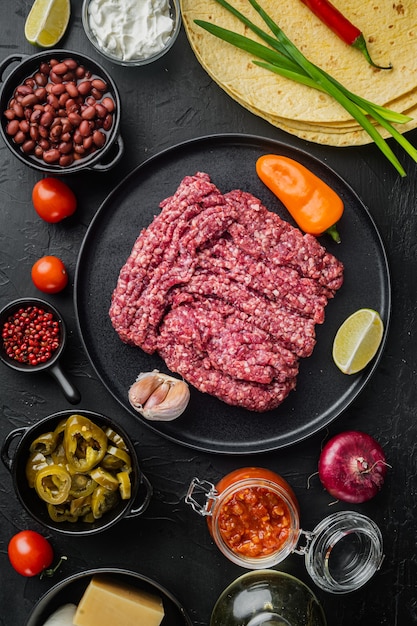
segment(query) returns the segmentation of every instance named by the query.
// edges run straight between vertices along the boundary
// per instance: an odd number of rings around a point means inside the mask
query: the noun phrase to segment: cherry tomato
[[[75,194],[65,183],[58,179],[51,177],[47,177],[37,182],[32,191],[32,199],[35,210],[42,219],[50,223],[60,222],[65,218],[71,216],[75,211],[77,207],[77,202]]]
[[[64,264],[61,259],[55,256],[45,256],[36,261],[31,270],[32,281],[40,291],[47,293],[57,293],[64,289],[68,282],[68,275]]]
[[[35,576],[41,573],[50,566],[53,560],[54,556],[53,550],[48,540],[38,533],[31,530],[25,530],[18,533],[12,537],[8,545],[8,554],[10,562],[13,567],[19,574],[29,577]]]

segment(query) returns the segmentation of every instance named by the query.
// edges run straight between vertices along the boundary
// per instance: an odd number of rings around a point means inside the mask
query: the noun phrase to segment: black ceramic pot
[[[43,596],[35,606],[25,626],[42,626],[50,615],[60,607],[68,603],[78,604],[92,577],[96,575],[109,578],[117,582],[160,597],[163,603],[165,614],[163,621],[163,626],[192,626],[193,623],[178,600],[168,591],[158,583],[133,571],[114,568],[99,568],[72,575],[54,586]],[[121,615],[118,623],[123,624],[123,616]]]
[[[12,153],[21,161],[32,168],[47,174],[65,175],[85,170],[107,171],[115,165],[122,156],[124,147],[120,132],[121,104],[118,89],[112,78],[102,66],[91,58],[74,51],[66,50],[46,50],[33,55],[25,55],[21,53],[15,53],[9,56],[0,63],[0,83],[1,87],[0,98],[0,131],[5,143]],[[104,146],[95,152],[65,167],[54,164],[49,164],[33,155],[24,153],[21,148],[6,131],[8,120],[4,114],[16,88],[24,82],[26,78],[33,76],[43,62],[48,62],[52,59],[63,60],[72,58],[89,70],[96,76],[101,78],[108,84],[108,93],[116,105],[113,115],[113,124],[107,135],[107,140]],[[6,70],[17,62],[17,63],[4,79]]]
[[[76,408],[77,410],[67,410],[59,412],[42,419],[32,426],[14,429],[4,439],[1,450],[1,458],[4,464],[11,474],[15,491],[21,503],[31,516],[39,523],[48,528],[61,533],[71,535],[90,535],[108,529],[123,518],[140,516],[147,508],[152,495],[152,487],[149,481],[140,469],[136,451],[129,437],[122,427],[109,418],[101,414]],[[130,475],[131,485],[131,499],[122,500],[112,509],[93,522],[82,522],[55,521],[50,518],[45,502],[39,498],[34,488],[30,488],[26,475],[26,466],[29,456],[29,449],[32,442],[42,434],[54,430],[61,420],[69,418],[74,413],[87,417],[98,426],[110,427],[122,437],[128,449],[132,465],[132,471]]]

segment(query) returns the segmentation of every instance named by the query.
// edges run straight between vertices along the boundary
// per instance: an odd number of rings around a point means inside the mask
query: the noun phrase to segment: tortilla
[[[280,118],[276,116],[267,116],[261,111],[254,107],[250,107],[245,103],[241,102],[238,97],[234,96],[234,99],[256,115],[265,119],[273,125],[302,139],[316,143],[338,147],[366,145],[372,141],[369,135],[356,123],[353,125],[334,125],[330,124],[324,125],[315,124],[309,126],[287,118]],[[416,103],[411,109],[406,109],[401,112],[413,119],[402,126],[397,125],[398,130],[402,133],[406,132],[415,128],[417,119],[417,98]],[[375,124],[382,137],[387,138],[391,136],[389,132]]]
[[[261,0],[260,4],[308,59],[326,71],[351,91],[375,103],[389,107],[398,112],[415,111],[417,104],[417,52],[415,42],[417,34],[417,3],[412,0],[404,0],[397,4],[387,0],[380,0],[376,3],[367,3],[362,0],[334,0],[334,5],[364,33],[371,56],[380,65],[392,65],[392,70],[380,70],[370,66],[360,51],[344,43],[331,31],[299,0]],[[342,106],[327,94],[277,75],[252,63],[253,56],[215,37],[194,23],[196,19],[205,20],[258,40],[257,36],[246,28],[239,20],[213,0],[181,0],[183,22],[191,46],[199,62],[216,83],[229,95],[247,109],[278,127],[308,140],[329,145],[359,145],[373,142],[370,137]],[[267,27],[247,0],[230,0],[234,7],[267,31]],[[406,124],[397,125],[399,132],[405,132],[417,127],[417,118]],[[385,130],[377,127],[383,136],[390,136]]]

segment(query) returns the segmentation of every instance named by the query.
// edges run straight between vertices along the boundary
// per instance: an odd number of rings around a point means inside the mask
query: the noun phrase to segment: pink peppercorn
[[[39,307],[29,306],[25,308],[20,308],[6,320],[2,329],[2,339],[5,352],[10,358],[20,363],[24,363],[35,366],[47,362],[60,345],[60,331],[59,322],[53,314]]]

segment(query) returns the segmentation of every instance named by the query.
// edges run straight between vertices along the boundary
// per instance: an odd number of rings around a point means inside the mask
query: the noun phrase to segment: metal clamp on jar
[[[367,582],[380,567],[383,559],[383,544],[380,530],[370,518],[353,511],[341,511],[326,517],[311,531],[303,531],[300,526],[298,501],[290,485],[280,476],[269,470],[251,467],[237,470],[223,477],[216,486],[209,482],[195,478],[191,481],[185,500],[195,511],[206,518],[209,530],[217,546],[229,560],[247,569],[262,569],[274,567],[292,553],[304,555],[307,570],[313,580],[321,589],[333,593],[346,593],[357,589]],[[305,545],[299,545],[304,538]]]

